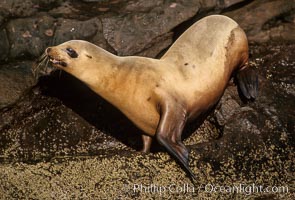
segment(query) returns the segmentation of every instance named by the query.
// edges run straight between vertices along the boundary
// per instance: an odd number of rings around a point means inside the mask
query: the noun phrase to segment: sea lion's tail
[[[243,96],[249,100],[255,100],[258,95],[258,76],[255,70],[251,67],[248,66],[238,71],[236,78],[240,91],[243,95]]]

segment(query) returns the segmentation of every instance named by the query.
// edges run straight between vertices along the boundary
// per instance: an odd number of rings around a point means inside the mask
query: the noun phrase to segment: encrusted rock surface
[[[37,1],[33,0],[11,1],[5,0],[0,2],[0,67],[12,61],[19,60],[35,60],[44,50],[47,46],[54,45],[73,39],[81,39],[90,41],[113,53],[120,55],[140,55],[150,57],[157,57],[167,48],[171,45],[176,36],[201,17],[207,14],[223,13],[235,19],[245,30],[250,40],[259,42],[276,41],[295,41],[294,30],[295,25],[294,14],[295,2],[286,0],[274,1],[252,1],[235,0],[223,1],[216,0],[206,1],[201,0],[193,1],[176,0],[172,1],[157,0],[145,1],[117,0],[95,1],[70,1],[48,0]],[[10,104],[14,103],[17,99],[12,98]]]

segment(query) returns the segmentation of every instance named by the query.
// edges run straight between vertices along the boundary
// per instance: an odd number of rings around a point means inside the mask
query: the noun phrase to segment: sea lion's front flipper
[[[240,90],[244,96],[248,99],[254,99],[257,97],[258,93],[258,77],[256,72],[253,68],[249,67],[247,67],[243,69],[239,70],[236,77],[238,84]]]
[[[174,105],[168,103],[164,103],[160,108],[161,114],[160,121],[156,133],[156,137],[159,143],[165,147],[169,153],[177,159],[183,166],[192,178],[197,179],[189,167],[188,158],[189,158],[189,154],[187,149],[181,140],[181,136],[184,126],[186,122],[186,110],[182,108],[177,103],[173,103]]]
[[[152,141],[152,137],[147,135],[142,135],[143,147],[141,151],[143,153],[149,153],[150,151],[150,149]]]

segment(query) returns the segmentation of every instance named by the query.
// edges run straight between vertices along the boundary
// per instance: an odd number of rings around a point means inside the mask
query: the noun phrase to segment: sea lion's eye
[[[68,55],[72,58],[77,58],[78,56],[77,52],[71,48],[66,48],[66,51]]]

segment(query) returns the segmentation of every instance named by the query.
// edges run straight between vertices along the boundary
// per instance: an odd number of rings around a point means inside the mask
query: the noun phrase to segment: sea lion
[[[225,16],[217,15],[212,15],[199,20],[183,33],[160,59],[156,59],[134,56],[121,57],[114,55],[91,43],[79,40],[73,40],[46,49],[46,56],[54,67],[61,69],[76,77],[87,85],[96,93],[111,103],[121,111],[138,127],[146,133],[143,137],[143,152],[149,151],[153,136],[169,151],[184,167],[192,177],[196,179],[188,164],[189,153],[181,139],[182,131],[187,122],[197,118],[216,104],[221,97],[231,77],[235,75],[242,94],[248,99],[255,99],[257,95],[258,82],[256,73],[248,66],[248,42],[244,32],[235,21]]]

